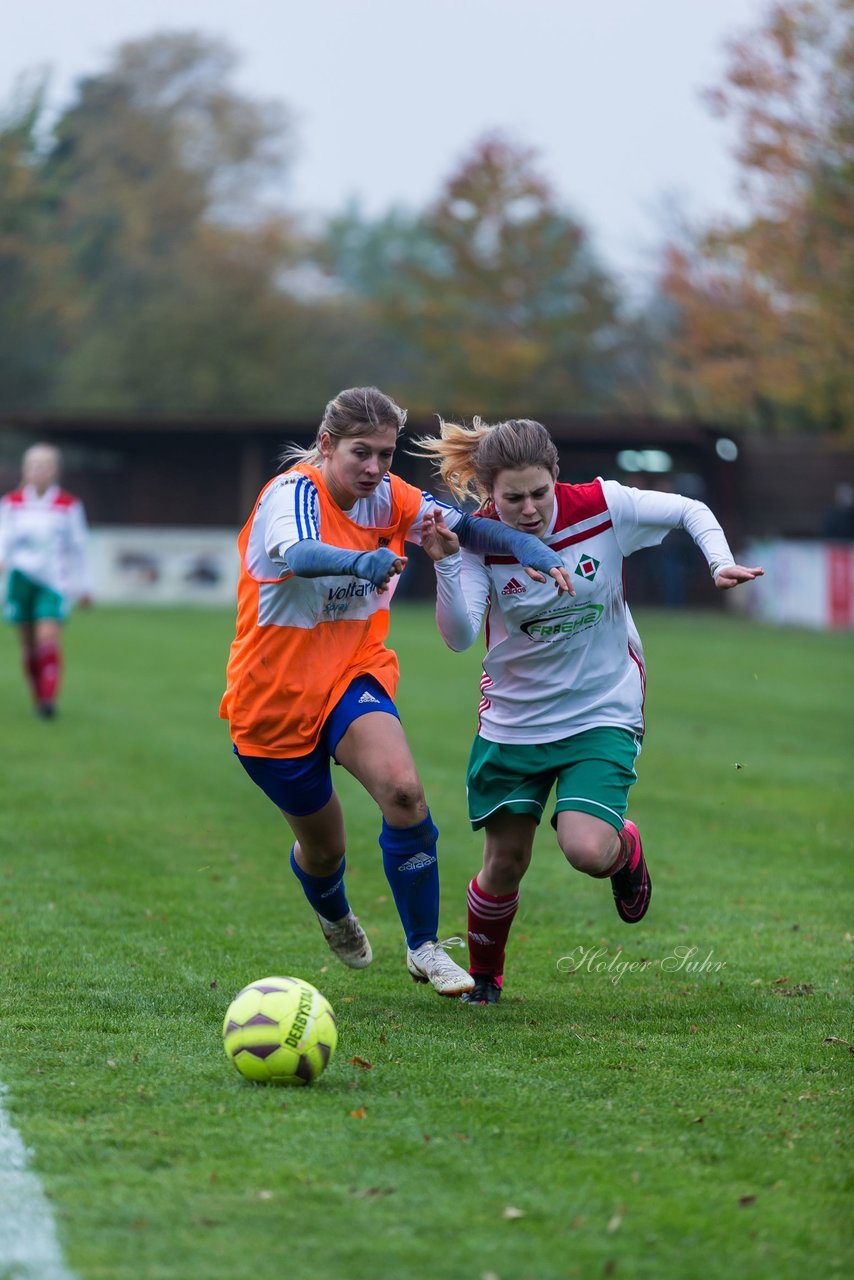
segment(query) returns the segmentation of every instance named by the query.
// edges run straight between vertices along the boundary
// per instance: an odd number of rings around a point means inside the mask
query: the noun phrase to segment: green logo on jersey
[[[574,571],[575,575],[583,578],[589,581],[593,581],[600,566],[600,562],[588,554],[582,553],[581,557]]]
[[[603,605],[591,603],[564,607],[552,610],[546,614],[530,620],[522,625],[520,629],[531,640],[538,643],[553,643],[572,636],[595,625],[605,610]]]

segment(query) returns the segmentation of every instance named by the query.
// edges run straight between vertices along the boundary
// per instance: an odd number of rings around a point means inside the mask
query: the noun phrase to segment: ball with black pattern
[[[246,986],[235,996],[224,1018],[223,1037],[226,1054],[243,1077],[256,1084],[291,1085],[309,1085],[320,1076],[333,1057],[337,1043],[337,1024],[331,1005],[315,987],[300,978],[275,976],[261,979]]]

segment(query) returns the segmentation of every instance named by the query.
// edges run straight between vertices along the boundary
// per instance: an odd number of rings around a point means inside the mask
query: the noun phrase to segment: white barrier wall
[[[198,530],[174,528],[99,527],[91,531],[89,544],[94,586],[94,596],[97,603],[157,604],[234,604],[239,566],[236,544],[237,530],[228,529]]]
[[[201,604],[234,605],[239,564],[236,529],[197,530],[174,528],[100,527],[91,531],[90,546],[96,602],[139,604]],[[854,543],[782,540],[753,540],[737,556],[743,564],[762,564],[766,575],[751,587],[726,594],[727,605],[758,620],[826,629],[854,630]]]
[[[854,543],[787,540],[752,540],[737,557],[744,565],[762,565],[766,574],[754,584],[727,594],[727,601],[733,608],[758,620],[823,629],[854,630]]]

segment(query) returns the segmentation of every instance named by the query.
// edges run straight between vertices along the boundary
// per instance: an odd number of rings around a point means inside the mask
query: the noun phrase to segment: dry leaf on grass
[[[624,1210],[620,1206],[614,1213],[608,1223],[606,1229],[607,1233],[612,1234],[618,1230],[622,1222]]]
[[[854,1045],[847,1041],[838,1037],[832,1036],[828,1036],[823,1039],[823,1044],[834,1045],[838,1045],[846,1047],[850,1052],[854,1053]]]

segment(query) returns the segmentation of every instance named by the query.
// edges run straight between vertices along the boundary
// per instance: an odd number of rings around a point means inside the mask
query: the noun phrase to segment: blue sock
[[[327,920],[333,922],[341,919],[348,914],[350,909],[344,885],[344,874],[347,860],[343,859],[337,871],[327,876],[314,876],[304,870],[297,864],[292,846],[290,857],[291,868],[299,881],[307,899],[313,909]]]
[[[405,828],[390,827],[384,819],[379,841],[383,855],[383,865],[401,921],[409,948],[414,950],[426,941],[435,941],[437,936],[439,909],[439,884],[436,845],[438,833],[428,810],[425,820],[416,826]]]

